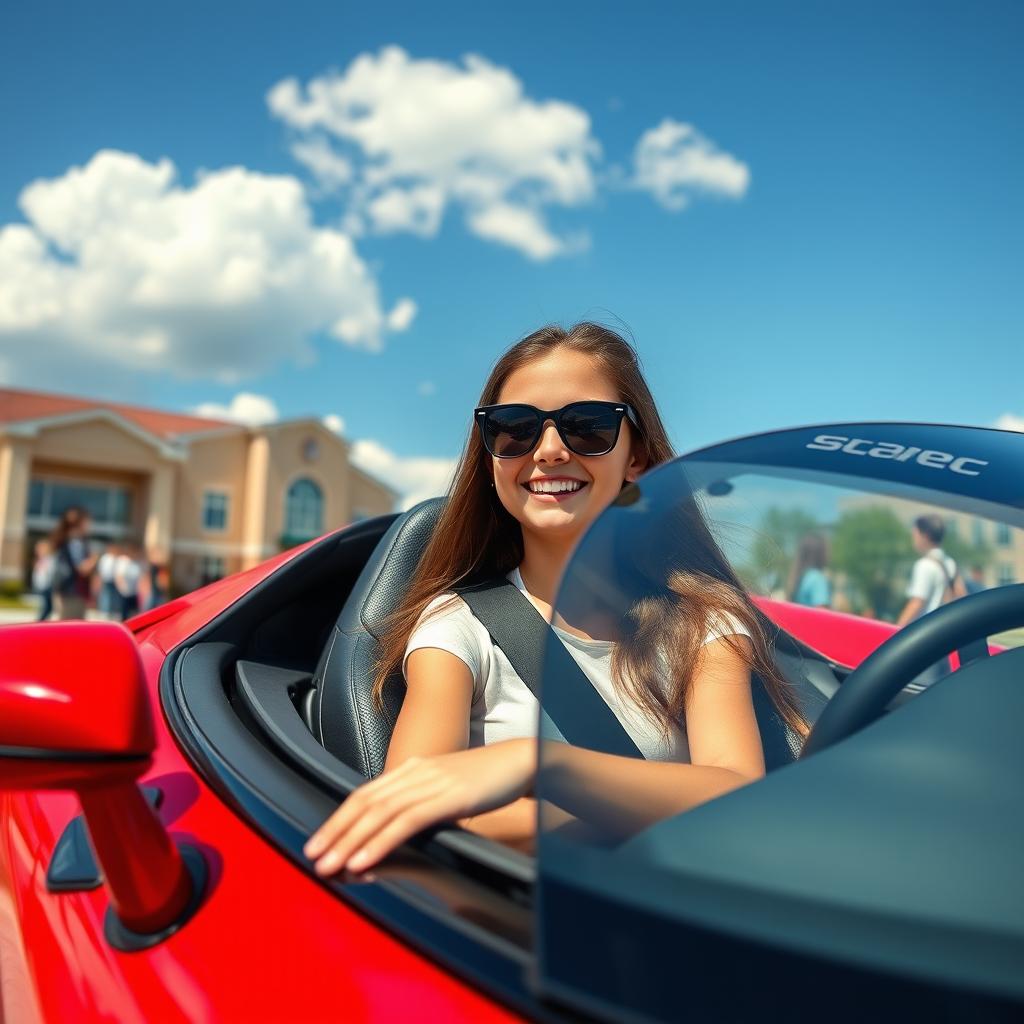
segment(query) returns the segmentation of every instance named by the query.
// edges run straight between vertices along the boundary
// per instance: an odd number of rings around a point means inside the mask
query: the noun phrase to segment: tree
[[[752,589],[764,593],[770,593],[786,587],[798,544],[803,536],[812,532],[818,532],[822,529],[814,516],[799,507],[788,508],[770,507],[764,514],[756,531],[756,535],[750,551],[750,565],[744,568],[740,573],[745,583],[752,584]]]
[[[940,547],[956,562],[960,574],[965,575],[973,565],[985,568],[990,564],[994,556],[992,548],[984,544],[972,544],[953,532],[947,532]]]
[[[895,619],[904,602],[904,589],[907,572],[915,557],[910,530],[889,507],[878,505],[846,511],[837,522],[832,537],[830,564],[835,572],[844,574],[851,590],[849,597],[854,611],[884,619]]]

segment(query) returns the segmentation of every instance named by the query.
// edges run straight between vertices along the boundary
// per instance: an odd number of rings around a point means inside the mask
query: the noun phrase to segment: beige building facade
[[[286,421],[258,427],[65,396],[0,388],[0,581],[28,581],[35,542],[49,533],[65,507],[78,504],[90,511],[96,543],[137,541],[151,561],[169,565],[173,590],[184,591],[254,565],[282,550],[350,522],[392,511],[397,493],[351,464],[346,441],[314,419]]]

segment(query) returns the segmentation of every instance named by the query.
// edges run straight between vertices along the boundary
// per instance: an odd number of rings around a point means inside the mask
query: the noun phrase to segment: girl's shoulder
[[[703,643],[705,645],[728,636],[737,635],[751,637],[751,632],[747,625],[736,615],[724,609],[719,609],[711,612],[708,619],[707,630]]]
[[[439,594],[429,601],[420,615],[410,635],[407,651],[417,646],[430,646],[440,637],[460,637],[463,643],[482,645],[490,639],[485,627],[473,614],[463,599],[456,593],[452,591]]]

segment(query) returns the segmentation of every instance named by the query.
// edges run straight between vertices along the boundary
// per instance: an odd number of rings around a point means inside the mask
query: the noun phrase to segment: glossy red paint
[[[807,607],[756,596],[753,601],[770,619],[823,655],[846,667],[855,667],[897,631],[895,625],[850,614]]]
[[[133,781],[118,785],[101,787],[82,787],[79,794],[92,845],[100,864],[113,907],[120,921],[134,932],[146,934],[159,932],[179,920],[192,894],[191,881],[178,848]]]
[[[0,634],[0,746],[126,756],[147,757],[155,746],[150,700],[141,672],[137,646],[130,632],[119,624],[71,621],[4,627]],[[101,715],[87,713],[101,701],[105,714]]]
[[[103,936],[103,918],[110,901],[105,889],[68,893],[48,893],[44,879],[56,842],[70,819],[80,811],[77,798],[62,792],[0,793],[0,937],[5,953],[0,1020],[75,1022],[336,1021],[430,1020],[492,1024],[520,1019],[388,935],[271,847],[207,788],[179,749],[158,712],[152,764],[140,781],[160,787],[165,795],[158,816],[173,838],[199,847],[211,871],[204,904],[181,929],[152,949],[127,954],[112,949]],[[136,631],[147,691],[156,708],[158,677],[166,653],[289,558],[294,552],[184,598],[167,617],[137,618],[128,624]],[[96,719],[112,711],[107,695],[96,692]]]

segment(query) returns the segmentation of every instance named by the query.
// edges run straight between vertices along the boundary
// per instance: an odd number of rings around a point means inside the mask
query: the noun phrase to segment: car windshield
[[[786,432],[759,446],[741,440],[657,468],[623,493],[582,540],[561,584],[553,622],[561,643],[547,645],[542,693],[539,868],[542,975],[553,992],[574,992],[602,1012],[655,1012],[638,998],[639,983],[610,977],[594,988],[602,943],[630,943],[659,929],[669,947],[679,940],[677,913],[693,923],[717,870],[731,883],[752,884],[761,868],[756,857],[744,860],[741,827],[717,849],[705,833],[691,827],[672,848],[648,839],[666,817],[685,819],[727,804],[737,793],[681,815],[662,789],[642,798],[623,796],[591,760],[565,755],[576,748],[651,761],[688,761],[685,696],[677,682],[690,668],[683,660],[712,638],[744,632],[751,619],[761,626],[782,679],[794,685],[797,705],[810,724],[851,670],[902,627],[967,595],[1024,582],[1024,534],[1019,483],[1024,437],[991,431],[873,425]],[[747,788],[750,798],[798,753],[801,740],[755,677],[755,703],[769,771],[765,780]],[[957,668],[956,652],[900,681],[902,701],[910,702]],[[990,636],[992,651],[1024,645],[1024,627]],[[694,615],[700,623],[699,636],[684,625]],[[578,665],[595,685],[581,687]]]

